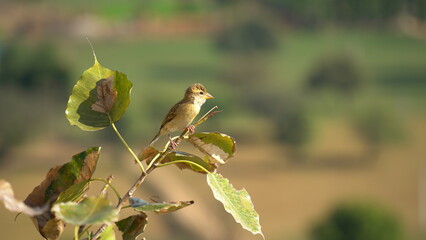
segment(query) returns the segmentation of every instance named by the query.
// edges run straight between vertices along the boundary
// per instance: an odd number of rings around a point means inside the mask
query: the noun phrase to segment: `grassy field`
[[[377,105],[405,115],[424,113],[426,85],[426,43],[388,32],[329,30],[314,32],[292,32],[282,36],[277,50],[265,57],[266,74],[246,95],[259,90],[280,92],[284,95],[291,94],[306,100],[311,107],[308,114],[313,117],[333,114],[347,114],[348,104],[361,105]],[[247,131],[254,122],[261,125],[268,124],[268,119],[259,119],[256,110],[247,105],[242,105],[238,97],[242,85],[228,83],[223,77],[224,68],[231,63],[226,54],[222,54],[215,49],[211,38],[197,36],[190,38],[148,38],[137,40],[110,40],[92,39],[99,60],[104,66],[124,72],[134,84],[132,103],[125,117],[130,133],[149,132],[154,127],[151,123],[160,121],[166,109],[173,104],[174,99],[179,99],[184,88],[194,82],[203,82],[216,97],[214,101],[208,101],[206,108],[216,105],[223,107],[227,125],[238,127],[242,124]],[[363,85],[349,103],[337,98],[320,95],[312,97],[303,90],[309,75],[315,67],[327,57],[343,53],[351,56],[359,67]],[[74,78],[78,78],[82,71],[93,64],[90,47],[85,40],[79,41],[64,41],[59,44],[61,56],[70,64]],[[141,137],[138,133],[137,138]]]
[[[306,149],[310,159],[304,163],[295,164],[286,145],[273,142],[269,137],[260,144],[239,144],[236,157],[220,170],[238,188],[247,188],[260,215],[266,239],[305,240],[311,225],[320,220],[337,202],[356,199],[377,202],[392,211],[402,222],[409,240],[416,238],[421,228],[426,226],[424,207],[419,200],[422,192],[420,179],[424,176],[426,132],[425,118],[426,66],[426,43],[388,32],[328,30],[315,32],[290,32],[280,37],[280,47],[266,58],[267,74],[265,79],[259,79],[259,86],[297,95],[308,100],[309,116],[318,128]],[[218,105],[225,111],[201,127],[203,131],[218,130],[238,137],[243,131],[246,137],[261,138],[272,120],[257,115],[256,110],[239,102],[234,93],[242,87],[222,80],[222,70],[229,62],[226,56],[215,50],[210,38],[197,36],[190,38],[147,38],[136,40],[112,40],[92,39],[99,62],[106,67],[126,73],[134,85],[131,106],[119,126],[135,148],[140,149],[156,131],[158,123],[169,106],[181,97],[184,88],[192,82],[203,82],[216,98],[205,107]],[[94,133],[81,132],[65,120],[50,127],[50,134],[32,137],[25,145],[15,148],[7,157],[7,163],[0,168],[0,176],[11,182],[19,199],[23,199],[43,178],[49,168],[67,161],[72,155],[98,143],[102,138],[103,154],[96,176],[105,178],[111,173],[116,176],[115,184],[122,194],[137,176],[137,171],[117,141],[97,133],[98,139],[80,140]],[[215,232],[214,239],[258,239],[241,229],[212,197],[203,177],[171,168],[166,168],[153,175],[136,195],[145,198],[158,197],[162,200],[195,200],[196,205],[170,216],[150,215],[147,239],[172,239],[185,239],[190,233],[191,239],[212,239],[211,232]],[[343,52],[352,56],[359,64],[365,85],[349,103],[336,97],[324,96],[311,96],[302,91],[311,70],[325,57]],[[348,124],[347,114],[353,109],[352,105],[376,105],[390,110],[404,127],[406,138],[391,145],[381,146],[377,155],[367,163],[346,162],[364,155],[365,144]],[[93,64],[90,46],[83,38],[79,41],[68,40],[58,43],[59,53],[72,70],[72,75],[76,81],[83,71]],[[0,230],[4,239],[41,239],[28,219],[21,215],[15,223],[13,214],[0,207]],[[63,114],[66,102],[64,107],[53,114]],[[321,162],[334,158],[335,162]],[[244,140],[237,138],[238,144]]]
[[[230,179],[236,188],[247,188],[260,215],[265,236],[269,239],[304,239],[312,224],[318,221],[336,204],[342,201],[357,200],[376,202],[388,209],[401,221],[408,239],[416,239],[414,233],[418,233],[421,218],[425,213],[421,211],[423,203],[419,202],[420,187],[423,183],[419,182],[424,166],[426,126],[423,119],[411,122],[412,144],[404,146],[384,148],[375,160],[366,165],[352,165],[352,167],[341,167],[298,165],[289,164],[285,146],[278,145],[239,145],[236,157],[221,169],[221,173]],[[171,239],[169,234],[188,236],[183,230],[191,232],[193,239],[212,239],[203,234],[206,228],[215,228],[217,239],[257,239],[242,229],[221,209],[221,205],[213,200],[203,176],[171,167],[161,169],[151,176],[135,195],[147,199],[152,197],[167,200],[195,200],[196,204],[187,209],[168,215],[150,215],[146,236],[150,239]],[[59,142],[55,139],[46,139],[32,145],[19,148],[10,156],[11,163],[0,169],[0,176],[11,182],[18,198],[23,199],[44,176],[49,167],[66,161],[69,156],[89,146]],[[138,169],[129,161],[128,153],[108,145],[103,147],[101,161],[96,173],[96,177],[105,177],[112,173],[115,177],[114,184],[122,194],[137,176]],[[346,154],[360,154],[356,139],[339,122],[331,123],[321,141],[316,143],[317,149],[316,156],[330,154],[330,149],[337,151],[336,146]],[[17,221],[13,220],[15,214],[7,212],[4,208],[0,208],[0,221],[2,236],[6,239],[41,239],[26,216],[20,216]],[[94,194],[99,190],[99,185],[94,184]],[[111,200],[115,201],[114,196],[110,195]],[[132,213],[128,210],[124,215]]]

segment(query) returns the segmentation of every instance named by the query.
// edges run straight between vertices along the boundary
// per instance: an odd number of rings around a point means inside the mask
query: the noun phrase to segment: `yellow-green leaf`
[[[217,132],[197,132],[189,136],[187,140],[200,150],[202,152],[209,156],[211,159],[222,164],[224,164],[229,158],[233,157],[236,149],[236,145],[235,140],[231,137],[225,134]]]
[[[110,224],[118,220],[118,211],[106,198],[100,197],[87,197],[79,203],[71,202],[61,203],[55,204],[52,208],[52,212],[54,212],[56,217],[64,221],[64,222],[76,225],[95,224],[104,224],[102,223]]]
[[[261,231],[261,227],[259,221],[259,216],[255,210],[248,193],[245,189],[241,190],[237,190],[230,184],[228,179],[217,173],[208,173],[207,178],[208,184],[212,190],[214,197],[218,200],[223,203],[225,210],[229,213],[234,217],[235,221],[241,224],[243,228],[255,234],[259,234],[263,235]]]
[[[130,102],[130,93],[132,88],[132,84],[124,73],[108,69],[99,64],[96,58],[93,66],[84,72],[73,88],[72,93],[67,104],[66,117],[69,121],[71,125],[75,125],[83,130],[90,131],[96,131],[111,125],[111,123],[119,120],[125,112]]]
[[[74,202],[79,201],[87,191],[89,189],[89,185],[90,181],[88,180],[84,180],[73,185],[64,191],[59,194],[58,199],[54,202],[56,203],[73,201]]]
[[[113,240],[117,239],[115,237],[115,233],[113,227],[113,225],[110,225],[100,234],[99,239],[100,240]]]
[[[175,151],[177,152],[172,152],[167,155],[162,162],[163,163],[172,162],[176,162],[175,165],[179,167],[181,169],[188,169],[199,173],[206,174],[206,170],[210,172],[214,171],[217,167],[215,164],[210,162],[209,159],[201,159],[200,157],[184,152],[179,152]],[[201,166],[202,168],[198,167]],[[205,170],[201,169],[204,168]]]
[[[136,198],[132,196],[129,200],[130,203],[132,208],[138,211],[153,211],[157,213],[167,213],[175,211],[191,205],[195,202],[193,201],[183,201],[173,202],[153,203],[149,203],[141,199]]]

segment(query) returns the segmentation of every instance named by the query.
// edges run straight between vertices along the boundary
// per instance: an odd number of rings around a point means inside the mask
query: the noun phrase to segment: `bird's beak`
[[[204,97],[206,99],[210,99],[214,98],[210,93],[206,93]]]

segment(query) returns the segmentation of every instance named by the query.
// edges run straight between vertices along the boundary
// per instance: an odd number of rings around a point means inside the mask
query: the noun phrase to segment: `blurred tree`
[[[395,217],[387,211],[376,205],[363,203],[339,204],[335,209],[331,211],[330,215],[320,223],[314,226],[311,231],[311,239],[314,240],[396,240],[403,239],[401,226]]]
[[[374,23],[381,24],[392,24],[392,20],[400,14],[407,10],[411,13],[418,17],[425,17],[425,1],[421,0],[412,0],[408,1],[402,0],[319,0],[315,1],[307,0],[263,0],[262,3],[286,21],[297,25],[308,26],[315,26],[320,25],[326,22],[333,22],[339,25],[344,24],[348,25],[352,24],[365,23],[370,24]]]
[[[34,111],[34,106],[39,106],[41,102],[40,96],[36,96],[31,93],[25,93],[16,88],[2,87],[0,97],[0,111],[2,112],[2,116],[0,119],[0,165],[5,159],[6,154],[14,147],[22,143],[32,135],[34,134],[35,130],[34,125],[41,124],[40,120],[41,116]]]
[[[256,52],[269,51],[274,50],[277,46],[276,40],[273,32],[267,24],[257,19],[248,19],[236,24],[235,24],[228,28],[225,28],[218,32],[216,39],[216,43],[217,49],[230,53],[244,54]]]
[[[408,7],[410,12],[415,16],[424,20],[426,19],[426,1],[422,0],[408,0]]]
[[[304,146],[311,140],[313,128],[309,117],[306,102],[301,94],[288,92],[278,91],[274,91],[270,89],[259,89],[256,92],[247,96],[247,100],[246,104],[252,109],[255,110],[257,115],[261,115],[267,118],[271,118],[274,120],[276,132],[275,136],[277,140],[285,144],[289,147],[292,157],[298,159],[303,156]]]
[[[359,22],[371,23],[372,22],[384,22],[393,18],[397,16],[404,9],[405,1],[399,0],[333,0],[330,5],[333,9],[335,21],[341,22],[341,21],[350,23]]]
[[[49,44],[33,45],[29,46],[18,41],[11,41],[8,43],[3,43],[0,47],[0,86],[1,90],[0,99],[0,110],[3,114],[0,120],[0,162],[4,160],[3,156],[13,147],[23,142],[40,129],[33,128],[37,123],[50,118],[49,113],[53,112],[60,99],[66,100],[65,96],[66,88],[70,75],[62,60],[57,56],[53,46]],[[36,112],[34,106],[41,106]]]
[[[265,0],[261,1],[266,7],[279,16],[285,21],[291,24],[295,25],[299,25],[307,27],[310,27],[318,25],[322,23],[330,17],[331,11],[330,4],[330,0],[319,0],[315,1],[307,0]]]
[[[366,157],[368,158],[375,157],[378,153],[383,143],[393,140],[401,139],[404,133],[403,128],[401,125],[401,121],[396,120],[396,117],[392,114],[393,112],[389,110],[382,106],[369,106],[364,106],[364,108],[360,110],[354,111],[354,116],[352,121],[355,129],[358,134],[361,138],[367,145]]]
[[[54,47],[50,43],[45,43],[31,47],[22,43],[11,41],[12,42],[0,45],[0,86],[13,86],[27,90],[36,91],[45,88],[59,92],[62,96],[67,89],[66,87],[70,78],[70,74],[62,60],[56,55]]]
[[[311,73],[308,78],[307,84],[307,88],[311,90],[331,89],[346,95],[346,94],[355,92],[361,86],[362,80],[360,72],[358,67],[353,58],[346,54],[339,54],[320,60],[318,65],[314,67],[313,71]]]

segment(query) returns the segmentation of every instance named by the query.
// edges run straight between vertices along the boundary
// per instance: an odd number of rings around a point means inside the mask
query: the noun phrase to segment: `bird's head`
[[[206,89],[203,85],[199,83],[195,83],[188,87],[185,93],[185,98],[188,98],[193,100],[197,102],[201,102],[202,105],[207,99],[210,99],[214,97],[209,93],[208,93]]]

